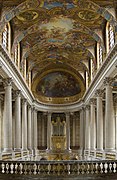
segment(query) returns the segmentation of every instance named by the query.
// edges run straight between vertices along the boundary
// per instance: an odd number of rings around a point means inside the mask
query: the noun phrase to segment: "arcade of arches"
[[[83,156],[87,158],[89,157],[101,159],[117,159],[117,7],[116,0],[65,0],[56,1],[54,0],[0,0],[0,93],[0,158],[4,160],[8,158],[19,158],[28,155],[39,155],[42,159],[41,152],[45,153],[46,159],[79,159]],[[64,156],[58,157],[61,152]]]

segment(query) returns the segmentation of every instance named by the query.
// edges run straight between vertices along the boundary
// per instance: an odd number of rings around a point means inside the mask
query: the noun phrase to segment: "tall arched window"
[[[89,76],[87,71],[85,71],[85,81],[86,91],[88,89],[89,85]]]
[[[94,61],[91,57],[91,62],[90,60],[91,64],[91,70],[92,76],[91,74],[92,78],[95,76],[96,70],[94,62]]]
[[[113,26],[108,22],[107,21],[106,30],[106,45],[107,53],[108,53],[110,49],[114,46],[115,42],[115,35]]]
[[[2,36],[2,43],[4,47],[8,50],[8,25],[5,25],[5,26]]]
[[[9,53],[11,53],[11,30],[10,23],[7,23],[5,26],[4,30],[2,34],[2,41],[3,47],[7,50],[8,50]]]
[[[97,45],[97,69],[102,65],[103,59],[103,50],[100,44],[98,42]]]
[[[18,43],[15,48],[14,53],[14,61],[15,63],[18,67],[20,70],[20,44]]]
[[[113,27],[110,25],[109,26],[109,35],[108,33],[109,39],[109,47],[112,48],[115,42],[115,38],[114,31]]]
[[[31,89],[32,77],[32,72],[31,69],[28,73],[28,84],[30,89]]]

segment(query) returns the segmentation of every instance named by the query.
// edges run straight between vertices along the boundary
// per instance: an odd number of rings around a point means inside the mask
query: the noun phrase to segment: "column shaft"
[[[70,150],[70,114],[68,113],[66,113],[66,146],[67,150]]]
[[[5,82],[5,92],[4,107],[4,114],[3,125],[4,141],[3,139],[4,143],[3,145],[4,149],[4,152],[11,151],[12,151],[12,88],[11,84],[12,80],[11,79],[7,79]]]
[[[43,114],[42,125],[42,145],[44,148],[45,144],[45,137],[44,139],[45,135],[45,121],[44,116]]]
[[[34,124],[34,148],[36,151],[37,147],[37,110],[34,110],[34,122],[33,120]]]
[[[116,129],[116,138],[115,136],[116,142],[116,151],[117,149],[117,98],[115,101],[115,117]]]
[[[113,98],[111,83],[112,83],[110,78],[106,78],[105,81],[106,91],[106,95],[105,110],[105,149],[107,150],[111,150],[115,149],[115,124],[114,113]]]
[[[89,150],[90,148],[90,107],[88,106],[86,106],[86,117],[85,122],[86,120],[85,125],[85,150]]]
[[[16,95],[15,106],[15,150],[17,151],[21,150],[21,100],[20,91],[16,91]]]
[[[50,150],[51,146],[51,113],[48,113],[48,117],[47,128],[47,149]]]
[[[2,101],[0,99],[0,151],[1,153],[2,145]]]
[[[99,150],[103,150],[103,126],[104,128],[103,123],[103,108],[102,95],[102,91],[101,90],[97,90],[96,92],[97,100],[97,149]]]
[[[84,136],[83,138],[84,131],[83,127],[85,126],[83,126],[84,122],[84,116],[83,118],[84,113],[83,110],[84,112],[83,107],[80,111],[80,150],[83,150],[84,142]]]
[[[73,148],[75,145],[76,133],[75,129],[76,130],[75,117],[75,115],[73,115],[73,120],[72,118],[73,122]]]
[[[22,108],[22,150],[25,150],[23,151],[27,150],[27,103],[26,99],[23,99]]]
[[[91,99],[91,118],[90,131],[90,143],[91,141],[90,146],[91,150],[95,150],[96,146],[96,129],[95,116],[95,100],[93,99]]]
[[[28,149],[31,150],[32,150],[32,116],[31,111],[31,107],[29,104],[28,109]]]

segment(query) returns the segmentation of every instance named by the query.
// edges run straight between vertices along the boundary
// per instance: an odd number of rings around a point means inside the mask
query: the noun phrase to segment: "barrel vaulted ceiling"
[[[108,0],[0,0],[0,12],[1,16],[0,31],[2,32],[4,26],[7,22],[11,22],[11,28],[13,36],[12,45],[12,54],[15,47],[19,42],[21,46],[21,62],[25,59],[28,61],[28,70],[32,71],[33,75],[32,91],[34,92],[35,96],[43,102],[47,102],[54,99],[55,103],[59,103],[59,99],[63,98],[67,100],[71,98],[71,102],[77,100],[82,96],[85,91],[84,71],[88,70],[88,63],[90,58],[92,58],[95,64],[96,58],[95,50],[96,46],[96,43],[99,42],[105,52],[104,36],[105,32],[105,27],[106,21],[113,23],[115,23],[115,17],[114,10],[116,7],[116,1],[112,0],[106,1]],[[56,85],[59,83],[60,88]],[[69,88],[71,83],[71,89]]]

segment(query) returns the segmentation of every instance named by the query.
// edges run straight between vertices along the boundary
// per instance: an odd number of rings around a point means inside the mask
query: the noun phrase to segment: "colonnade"
[[[3,133],[1,133],[3,137],[2,138],[3,142],[1,144],[1,148],[4,153],[15,151],[19,151],[36,150],[37,148],[37,110],[32,106],[28,103],[27,99],[25,99],[22,95],[20,90],[16,90],[14,94],[15,106],[14,110],[15,112],[14,118],[13,120],[12,114],[13,108],[12,110],[13,104],[12,105],[13,99],[13,92],[12,85],[13,83],[11,78],[9,78],[4,80],[4,90],[5,88],[3,111]],[[13,122],[14,124],[15,122],[15,127],[14,131],[15,131],[13,134]],[[13,142],[13,138],[15,142],[14,143]],[[15,136],[14,138],[12,137]],[[13,145],[13,144],[14,144],[14,148]]]
[[[108,151],[117,149],[117,134],[115,130],[117,125],[116,119],[117,115],[114,114],[114,106],[112,88],[111,83],[112,85],[112,78],[105,78],[104,83],[105,88],[103,90],[97,89],[95,93],[95,96],[91,98],[88,104],[81,108],[80,113],[80,149],[91,150],[106,150]],[[12,105],[13,97],[12,92],[13,94],[12,87],[12,79],[9,78],[4,80],[4,89],[5,89],[3,113],[3,124],[0,123],[0,130],[3,126],[3,138],[2,136],[3,143],[3,147],[2,145],[3,152],[12,152],[13,150],[18,151],[37,150],[37,134],[38,136],[37,127],[37,122],[38,120],[37,115],[38,111],[35,107],[30,105],[27,100],[23,97],[20,90],[16,90],[14,94],[15,94],[15,120],[14,118],[15,124],[15,133],[13,134],[13,130]],[[52,133],[51,120],[52,114],[50,111],[47,115],[47,150],[51,150],[51,131]],[[66,111],[66,149],[70,151],[70,113]],[[13,148],[13,135],[15,135],[15,142]],[[105,92],[105,98],[103,95]],[[2,116],[0,113],[0,117]],[[75,126],[74,121],[73,124]],[[1,129],[0,132],[1,134]]]
[[[116,126],[116,120],[114,112],[114,101],[112,89],[112,83],[113,79],[109,77],[106,77],[104,80],[104,88],[103,90],[99,89],[96,90],[95,95],[94,97],[90,99],[89,103],[80,110],[80,149],[89,150],[100,150],[100,151],[104,150],[109,151],[114,150],[116,149],[117,133],[115,133],[117,130]],[[84,128],[84,132],[83,130]]]

